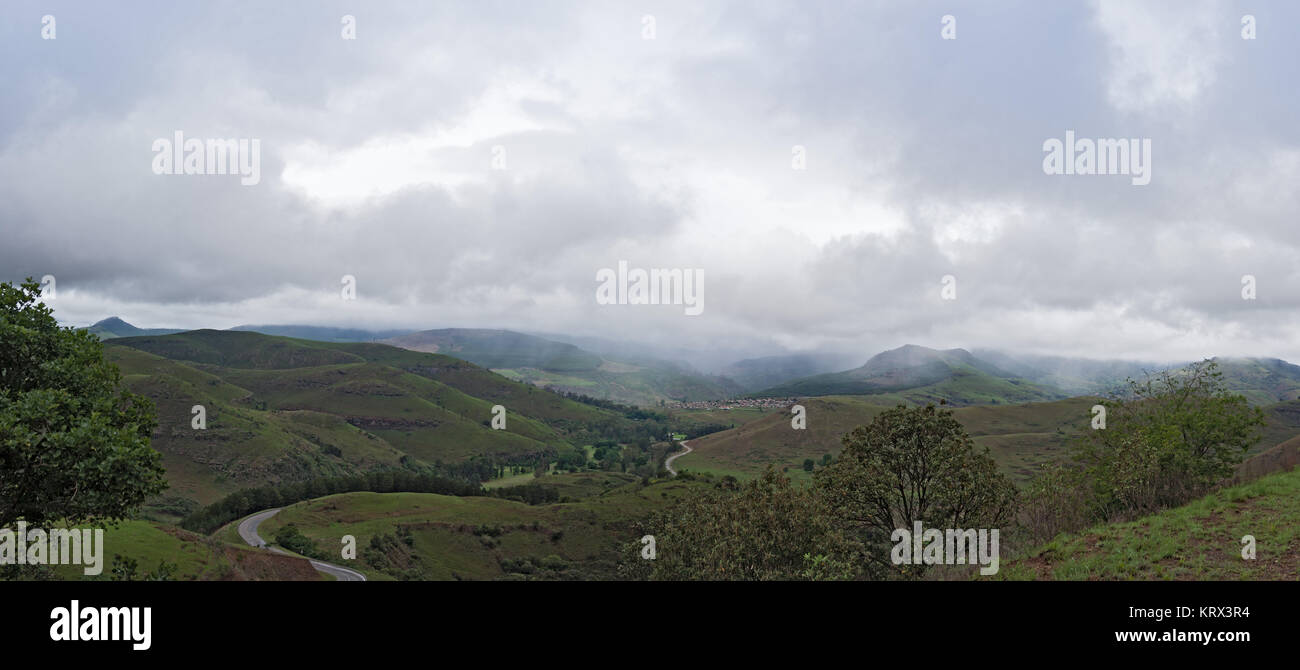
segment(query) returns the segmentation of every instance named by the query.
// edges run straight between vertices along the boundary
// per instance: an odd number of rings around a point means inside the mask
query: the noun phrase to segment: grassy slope
[[[415,351],[437,352],[498,371],[513,380],[541,387],[549,387],[644,407],[655,406],[662,400],[699,400],[724,398],[738,393],[741,388],[728,380],[698,374],[661,361],[611,361],[572,345],[530,335],[498,330],[450,329],[413,333],[385,341]]]
[[[343,474],[397,463],[403,453],[379,441],[373,440],[338,418],[307,412],[276,412],[254,409],[246,401],[252,393],[195,368],[126,347],[106,347],[106,358],[123,369],[125,382],[134,391],[150,397],[157,407],[159,425],[152,446],[163,454],[171,489],[166,493],[207,503],[240,487],[308,477]],[[191,407],[202,404],[206,410],[207,430],[193,430]],[[340,457],[325,454],[326,447],[338,449]]]
[[[170,580],[234,581],[257,580],[320,580],[320,575],[306,561],[233,545],[217,539],[207,538],[164,524],[137,520],[123,522],[104,531],[103,574],[98,578],[107,578],[111,571],[114,554],[137,560],[139,576],[154,572],[163,560],[176,566]],[[56,576],[66,580],[94,579],[85,575],[82,566],[63,565],[55,567]]]
[[[579,426],[627,421],[620,415],[509,380],[461,360],[374,344],[308,342],[247,332],[195,331],[169,336],[114,339],[106,348],[106,358],[119,365],[131,389],[151,398],[158,407],[159,425],[153,444],[163,455],[171,488],[165,495],[207,503],[240,488],[316,477],[344,475],[398,464],[404,457],[427,463],[459,461],[479,454],[526,454],[567,443],[562,433]],[[495,431],[486,424],[496,403],[507,407],[507,430]],[[206,407],[207,430],[191,428],[191,406]]]
[[[583,498],[575,502],[533,506],[512,501],[483,497],[452,497],[433,494],[397,493],[393,494],[353,493],[330,496],[292,505],[263,524],[262,536],[269,537],[286,524],[294,523],[323,548],[333,551],[347,533],[356,537],[358,549],[365,549],[374,535],[394,532],[399,525],[411,529],[416,563],[427,579],[493,579],[506,576],[501,565],[502,559],[541,558],[553,555],[571,566],[566,577],[612,578],[621,545],[633,541],[632,522],[702,483],[667,480],[644,487],[619,474],[585,473],[546,478],[562,488],[563,495]],[[373,569],[360,551],[355,567],[377,581],[394,578]],[[482,525],[502,529],[495,539],[474,534]]]
[[[675,461],[675,468],[745,477],[759,474],[768,463],[790,468],[789,474],[796,479],[804,478],[801,468],[804,459],[811,458],[820,463],[823,453],[839,454],[841,436],[864,424],[889,407],[907,400],[904,395],[830,396],[798,400],[807,410],[807,430],[792,430],[789,410],[769,410],[758,419],[728,430],[698,438],[690,443],[695,451]],[[1011,477],[1020,481],[1031,475],[1040,464],[1063,458],[1069,433],[1088,428],[1095,399],[1082,397],[1055,401],[1012,405],[986,405],[954,408],[954,414],[980,446],[988,447],[993,457]],[[1253,457],[1300,433],[1300,401],[1265,407],[1266,424],[1260,441],[1247,454]]]
[[[730,430],[698,438],[690,443],[695,451],[674,461],[677,468],[746,477],[757,475],[769,463],[791,468],[789,474],[797,478],[803,478],[801,467],[805,458],[812,458],[819,463],[824,453],[838,454],[841,448],[840,438],[856,427],[870,422],[875,416],[902,400],[897,396],[831,396],[801,400],[807,411],[807,429],[792,430],[789,411],[771,411],[767,416]],[[956,408],[955,415],[979,445],[988,447],[992,455],[1009,475],[1019,479],[1028,476],[1038,464],[1061,456],[1066,434],[1072,427],[1087,425],[1094,400],[1085,397],[1044,403]]]
[[[942,399],[955,406],[982,404],[1009,404],[1060,399],[1063,394],[1021,379],[1000,377],[966,363],[937,360],[907,368],[877,373],[860,369],[820,375],[790,382],[752,395],[767,397],[811,397],[834,395],[868,395],[897,394],[914,403],[937,402]]]
[[[1064,535],[1031,552],[1026,558],[1002,564],[999,579],[1119,580],[1294,580],[1300,578],[1300,469],[1268,475],[1252,483],[1225,489],[1189,504],[1130,522],[1099,526],[1080,533]],[[1247,535],[1255,537],[1257,554],[1255,560],[1242,559],[1242,538]]]

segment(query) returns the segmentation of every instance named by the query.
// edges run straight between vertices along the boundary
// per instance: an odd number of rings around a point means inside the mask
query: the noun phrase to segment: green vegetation
[[[156,402],[160,423],[152,442],[162,454],[172,488],[171,498],[151,500],[150,517],[174,522],[188,506],[211,503],[242,489],[351,476],[397,469],[436,474],[475,483],[501,477],[508,471],[541,469],[567,455],[572,470],[589,466],[573,455],[579,446],[606,439],[617,444],[652,443],[677,425],[675,418],[634,408],[597,406],[517,383],[456,358],[404,350],[382,344],[315,342],[244,332],[202,330],[166,336],[119,338],[108,343],[106,355],[123,369],[127,386]],[[506,430],[491,429],[492,406],[499,404],[507,408]],[[206,430],[192,428],[192,406],[203,405],[207,420]]]
[[[1220,490],[1192,503],[1127,522],[1097,526],[1081,532],[1062,535],[1030,551],[1024,556],[1003,564],[996,579],[1013,580],[1035,579],[1082,580],[1300,580],[1300,567],[1294,558],[1300,554],[1300,470],[1270,474],[1252,483]],[[1243,537],[1253,536],[1257,555],[1252,559],[1243,559]]]
[[[113,580],[117,581],[162,580],[185,581],[318,580],[321,576],[304,560],[247,547],[240,541],[238,545],[188,532],[167,524],[138,520],[120,521],[104,530],[102,574],[96,576],[85,575],[83,565],[31,566],[0,566],[0,577],[33,580]]]
[[[1177,505],[1202,495],[1232,474],[1259,437],[1259,429],[1265,423],[1262,410],[1248,405],[1244,397],[1228,391],[1214,361],[1206,361],[1182,370],[1162,371],[1139,382],[1135,380],[1127,397],[1106,400],[1105,425],[1078,433],[1069,463],[1048,466],[1030,486],[1026,512],[1034,537],[1045,537],[1089,523],[1120,520]]]
[[[822,374],[781,384],[753,395],[760,397],[800,397],[838,395],[867,395],[898,394],[909,403],[920,404],[944,402],[956,406],[983,404],[1009,404],[1065,398],[1065,393],[1014,377],[960,349],[940,351],[912,345],[908,345],[875,356],[859,368],[842,372]]]
[[[110,317],[94,324],[85,330],[102,340],[120,337],[127,337],[147,335],[162,335],[183,332],[175,329],[142,329],[132,325],[117,317]]]
[[[910,528],[915,521],[934,527],[997,527],[1015,513],[1015,490],[985,451],[979,451],[951,412],[931,406],[912,408],[899,405],[843,437],[844,448],[839,458],[816,474],[812,488],[800,488],[770,466],[761,477],[736,486],[724,480],[714,487],[692,493],[642,526],[645,533],[656,537],[660,556],[652,563],[635,559],[636,545],[630,545],[625,568],[627,575],[652,579],[761,580],[881,578],[914,578],[922,573],[920,566],[892,564],[889,557],[895,528]]]
[[[711,485],[706,481],[690,479],[651,480],[647,482],[619,473],[580,473],[544,477],[542,486],[553,486],[569,503],[534,505],[496,497],[459,497],[418,493],[349,493],[322,497],[291,505],[262,524],[262,536],[271,536],[290,523],[324,550],[336,551],[344,534],[355,536],[359,549],[356,567],[375,580],[404,579],[442,580],[523,579],[616,579],[622,545],[637,535],[636,522],[690,491]]]
[[[150,448],[150,435],[157,424],[153,406],[147,399],[124,390],[119,368],[104,361],[101,342],[85,331],[59,327],[49,308],[40,302],[40,285],[30,279],[18,286],[0,282],[0,430],[0,528],[21,519],[37,527],[47,521],[83,522],[126,518],[146,497],[161,493],[166,487],[159,453]]]
[[[627,578],[665,580],[789,580],[823,577],[833,570],[839,576],[851,576],[856,549],[838,533],[826,506],[814,492],[792,486],[790,480],[769,466],[762,476],[739,485],[729,479],[693,492],[641,525],[637,539],[624,544],[623,575]],[[654,536],[656,556],[654,560],[643,559],[640,536]]]
[[[385,492],[433,492],[463,496],[480,494],[482,490],[479,486],[426,473],[418,473],[402,470],[384,470],[353,476],[310,480],[282,485],[239,490],[217,502],[197,510],[185,518],[179,525],[195,532],[210,533],[223,525],[253,512],[335,493],[358,491]]]
[[[518,382],[563,393],[580,393],[617,402],[647,407],[671,400],[705,400],[729,397],[740,392],[740,387],[729,379],[698,374],[668,362],[649,359],[612,360],[569,344],[505,330],[470,329],[443,329],[419,332],[387,339],[385,343],[413,351],[434,352],[462,359],[490,369]]]
[[[304,536],[295,524],[291,523],[280,528],[274,536],[274,542],[281,547],[297,554],[311,558],[322,560],[327,558],[322,551],[311,538]]]
[[[806,409],[808,419],[804,430],[792,430],[790,410],[770,410],[759,419],[728,430],[691,440],[694,453],[683,456],[673,463],[676,468],[746,478],[758,476],[768,464],[798,469],[806,458],[820,460],[838,452],[842,436],[900,402],[899,396],[833,396],[798,400]],[[1044,464],[1065,458],[1067,436],[1088,426],[1089,408],[1098,401],[1089,397],[1041,403],[954,408],[953,414],[980,447],[987,447],[1003,472],[1017,481],[1027,480]],[[805,479],[792,472],[792,477],[798,482]]]

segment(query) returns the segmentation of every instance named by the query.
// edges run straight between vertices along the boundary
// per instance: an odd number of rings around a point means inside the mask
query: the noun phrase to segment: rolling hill
[[[1219,490],[1191,503],[1128,522],[1104,524],[1076,533],[1064,534],[1030,551],[1024,556],[1005,563],[998,575],[987,579],[1008,580],[1297,580],[1300,574],[1295,557],[1300,550],[1300,471],[1289,467],[1274,471],[1252,482]],[[1242,560],[1242,537],[1252,536],[1258,548],[1254,560]]]
[[[264,334],[328,342],[371,342],[399,336],[409,333],[409,330],[384,330],[376,331],[364,329],[299,325],[242,325],[229,329],[235,331],[250,331]]]
[[[1139,379],[1148,373],[1168,368],[1172,365],[1148,362],[1113,360],[1098,360],[1066,357],[1017,354],[991,350],[978,349],[972,352],[976,357],[1012,374],[1037,384],[1061,390],[1071,395],[1104,395],[1125,391],[1128,378]]]
[[[944,401],[955,406],[982,404],[1009,404],[1060,399],[1066,397],[1065,393],[1018,378],[962,349],[937,350],[915,345],[907,345],[875,355],[859,368],[840,372],[817,375],[784,383],[754,394],[758,397],[809,397],[833,395],[871,395],[896,394],[910,401],[919,403]]]
[[[858,426],[869,423],[875,416],[900,403],[909,404],[902,396],[884,395],[814,397],[799,401],[806,409],[806,429],[792,429],[790,411],[775,411],[762,418],[731,429],[691,440],[694,451],[676,460],[677,469],[747,478],[759,474],[770,463],[790,468],[788,475],[799,480],[807,476],[802,469],[803,460],[810,458],[819,463],[826,454],[837,455],[841,449],[840,438]],[[1094,398],[1074,398],[1063,400],[1029,404],[955,408],[954,413],[978,445],[987,447],[1006,473],[1016,479],[1028,478],[1038,464],[1061,457],[1067,433],[1075,427],[1087,427]]]
[[[183,332],[182,330],[161,328],[149,329],[141,329],[115,316],[101,320],[86,329],[96,335],[102,340],[106,340],[121,337],[128,337],[150,335],[163,335]]]
[[[825,454],[837,455],[841,448],[840,437],[891,407],[909,400],[897,394],[813,397],[798,401],[806,409],[806,429],[792,430],[790,411],[771,411],[760,418],[731,429],[711,434],[689,441],[695,451],[676,460],[677,469],[748,478],[757,475],[770,463],[789,468],[791,478],[804,479],[803,461],[810,458],[819,464]],[[1087,429],[1096,399],[1086,396],[1053,401],[1010,405],[985,405],[954,408],[954,415],[979,446],[987,447],[1004,472],[1019,482],[1028,478],[1040,464],[1064,458],[1068,438],[1073,431]],[[1300,435],[1300,400],[1264,407],[1265,421],[1260,441],[1249,450],[1248,457],[1266,454]]]
[[[647,407],[666,401],[708,400],[732,397],[740,392],[740,387],[728,378],[707,376],[666,361],[651,359],[615,359],[595,354],[571,344],[553,341],[537,336],[503,330],[469,329],[443,329],[419,332],[388,339],[383,343],[414,351],[437,353],[462,359],[493,370],[516,381],[563,392],[580,394],[621,403]]]
[[[163,454],[171,489],[154,507],[178,515],[198,503],[208,503],[239,488],[353,474],[383,467],[437,467],[445,470],[470,461],[524,465],[551,460],[558,453],[602,437],[628,440],[653,429],[616,411],[583,404],[537,388],[512,381],[463,360],[371,343],[325,343],[233,331],[200,330],[170,335],[113,339],[105,345],[105,358],[121,367],[127,387],[154,400],[160,421],[152,445]],[[491,429],[492,407],[499,404],[507,408],[506,430]],[[192,407],[203,405],[208,426],[202,430],[192,428]]]
[[[800,378],[823,374],[843,369],[845,362],[843,357],[834,355],[802,354],[792,354],[744,359],[730,364],[721,370],[721,374],[733,380],[746,392],[752,392],[776,386]]]
[[[1244,395],[1254,404],[1261,405],[1300,399],[1300,367],[1280,359],[1268,358],[1215,358],[1223,375],[1223,380],[1229,389]]]
[[[321,546],[335,546],[341,533],[355,536],[361,549],[356,565],[372,580],[416,579],[433,580],[536,579],[579,580],[616,579],[623,548],[635,539],[634,522],[691,490],[709,487],[711,483],[681,479],[658,480],[645,486],[635,478],[617,473],[581,473],[544,478],[547,484],[566,491],[565,503],[536,505],[489,497],[460,497],[414,493],[345,493],[292,504],[263,524],[263,535],[268,537],[290,522]],[[231,526],[217,532],[216,538],[232,538]]]

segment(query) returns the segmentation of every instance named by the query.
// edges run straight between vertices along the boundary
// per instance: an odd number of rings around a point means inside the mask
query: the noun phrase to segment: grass
[[[178,581],[201,580],[253,580],[316,579],[317,573],[305,562],[264,552],[227,542],[224,537],[203,537],[169,525],[139,520],[129,520],[104,530],[103,569],[100,579],[107,579],[111,573],[114,554],[137,561],[139,576],[155,572],[164,561],[175,566],[169,578]],[[60,565],[53,568],[59,579],[70,580],[96,579],[85,574],[82,565]]]
[[[569,503],[532,506],[512,501],[486,497],[462,497],[409,493],[348,493],[293,504],[262,524],[261,535],[268,538],[284,525],[292,522],[324,549],[338,547],[344,535],[354,535],[359,551],[356,567],[377,581],[399,577],[371,563],[365,550],[375,536],[394,533],[400,528],[410,532],[410,557],[403,555],[403,570],[411,570],[422,579],[494,579],[516,575],[503,569],[513,561],[550,559],[564,568],[552,573],[552,577],[594,579],[614,577],[622,545],[635,540],[632,523],[695,487],[708,485],[700,482],[665,480],[642,486],[627,475],[604,473],[581,473],[544,478],[562,486],[563,495],[583,498]]]
[[[1221,490],[1186,505],[1132,521],[1098,526],[1079,533],[1062,535],[1030,552],[1024,558],[1004,563],[996,578],[1011,580],[1040,579],[1067,580],[1295,580],[1300,578],[1300,469],[1266,476],[1254,482]],[[1248,535],[1255,539],[1256,557],[1252,560],[1242,559],[1243,538]]]
[[[117,338],[105,346],[106,357],[120,367],[129,388],[154,400],[160,424],[152,440],[168,472],[170,507],[160,498],[147,508],[152,518],[175,520],[176,501],[207,504],[242,488],[353,474],[408,463],[413,466],[460,462],[478,456],[523,457],[569,444],[568,435],[594,425],[632,427],[623,414],[579,403],[528,385],[517,383],[467,362],[446,356],[409,351],[375,343],[325,343],[245,332],[197,331],[175,335]],[[495,404],[507,407],[506,430],[493,430],[489,424]],[[207,422],[204,430],[193,428],[191,408],[203,405]]]
[[[733,429],[691,440],[693,452],[674,461],[674,467],[680,470],[735,476],[742,479],[758,476],[770,462],[780,468],[789,468],[787,474],[796,482],[807,480],[808,474],[802,470],[804,459],[811,458],[820,466],[824,454],[838,455],[842,447],[840,438],[858,426],[867,424],[877,415],[901,401],[898,396],[828,396],[800,400],[807,413],[806,430],[793,430],[790,422],[792,415],[789,411],[770,410],[761,418]],[[954,415],[972,436],[978,446],[989,448],[991,455],[1012,479],[1023,481],[1042,463],[1061,458],[1067,433],[1075,428],[1087,426],[1094,399],[1074,398],[1050,402],[954,408]]]

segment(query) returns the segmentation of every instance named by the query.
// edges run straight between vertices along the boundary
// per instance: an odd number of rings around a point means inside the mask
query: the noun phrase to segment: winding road
[[[677,473],[672,466],[672,462],[678,458],[690,453],[694,450],[684,440],[679,442],[684,451],[677,453],[666,458],[664,466],[674,477]]]
[[[273,552],[284,555],[293,555],[276,547],[270,547],[257,531],[261,523],[278,513],[281,509],[277,508],[253,514],[240,522],[237,529],[240,536],[246,543],[254,547],[268,549]],[[318,571],[334,576],[340,581],[366,581],[366,577],[361,573],[354,570],[329,563],[312,559],[308,559],[313,567]]]

